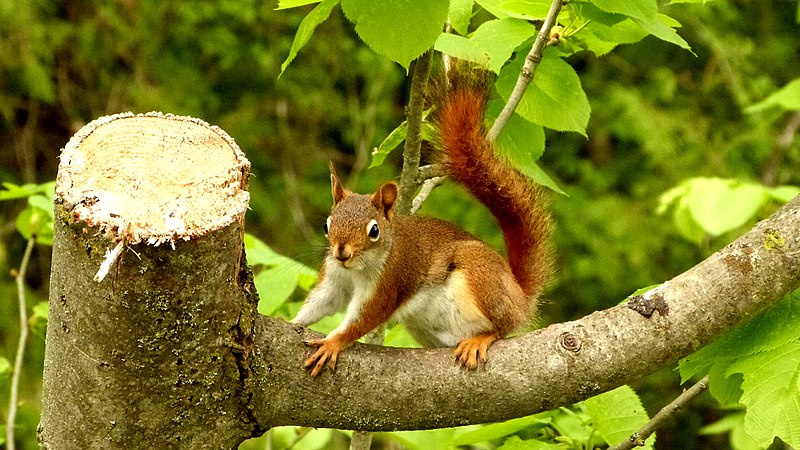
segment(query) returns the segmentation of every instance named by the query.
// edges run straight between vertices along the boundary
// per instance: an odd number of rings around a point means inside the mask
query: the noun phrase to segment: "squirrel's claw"
[[[463,340],[459,342],[454,352],[455,357],[462,365],[468,369],[473,369],[477,368],[478,364],[486,362],[488,349],[498,338],[496,333],[490,332],[481,334]]]
[[[341,350],[341,345],[336,341],[329,338],[306,341],[304,343],[309,346],[318,346],[317,350],[304,362],[304,367],[310,370],[310,375],[314,377],[318,376],[324,369],[326,365],[331,371],[335,371],[338,355]]]

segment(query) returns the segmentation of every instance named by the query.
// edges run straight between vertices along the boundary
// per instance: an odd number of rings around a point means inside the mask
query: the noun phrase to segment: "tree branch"
[[[550,41],[550,32],[553,26],[556,24],[558,15],[563,5],[564,0],[553,0],[547,15],[532,48],[527,57],[519,76],[516,84],[505,106],[497,118],[487,134],[487,138],[490,142],[494,142],[513,114],[516,108],[520,102],[527,87],[533,79],[537,68],[541,60],[544,49]]]
[[[399,197],[396,207],[397,214],[408,215],[410,212],[413,195],[416,188],[420,159],[420,153],[422,138],[421,134],[422,116],[424,108],[424,100],[434,50],[430,49],[417,59],[414,68],[409,103],[407,107],[407,129],[403,155],[403,166],[399,186]]]
[[[612,307],[575,321],[556,324],[531,333],[497,342],[491,349],[488,363],[474,372],[465,371],[452,360],[451,349],[395,349],[358,344],[341,354],[336,372],[313,379],[304,372],[301,363],[308,352],[301,341],[319,336],[315,333],[299,331],[280,320],[264,317],[256,319],[252,408],[261,426],[292,425],[369,430],[427,429],[506,420],[573,403],[637,379],[679,360],[800,287],[800,196],[740,238],[695,267],[643,295],[639,303],[659,305],[649,318],[625,305]],[[765,241],[775,242],[776,235],[786,244],[779,246],[764,245]]]
[[[707,389],[708,383],[708,376],[706,375],[697,383],[682,393],[674,400],[663,408],[642,428],[631,436],[626,440],[609,448],[609,450],[629,450],[639,446],[643,446],[644,441],[660,427],[665,422],[672,417],[698,395]]]

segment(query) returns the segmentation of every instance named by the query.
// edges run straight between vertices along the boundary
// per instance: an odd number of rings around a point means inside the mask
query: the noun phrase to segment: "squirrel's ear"
[[[331,188],[334,205],[336,205],[351,194],[348,190],[344,188],[340,180],[337,175],[335,167],[332,161],[329,161],[329,167],[331,179]]]
[[[398,196],[398,190],[396,182],[387,182],[380,186],[376,192],[372,195],[371,200],[372,204],[385,216],[387,220],[391,220],[394,212],[394,206]]]

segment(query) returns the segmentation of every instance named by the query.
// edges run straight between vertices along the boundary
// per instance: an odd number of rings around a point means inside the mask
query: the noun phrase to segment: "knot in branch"
[[[577,335],[570,332],[563,332],[559,337],[559,342],[562,348],[568,351],[577,353],[581,350],[582,344],[581,338]]]

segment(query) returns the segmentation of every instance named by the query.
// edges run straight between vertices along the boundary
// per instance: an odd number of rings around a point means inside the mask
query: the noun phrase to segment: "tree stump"
[[[155,113],[136,115],[129,113],[99,118],[82,128],[62,150],[55,196],[56,218],[45,363],[43,400],[39,439],[45,449],[135,448],[209,448],[234,447],[258,428],[242,398],[252,340],[257,299],[246,264],[243,248],[244,215],[250,198],[247,189],[250,163],[227,133],[198,119]]]

